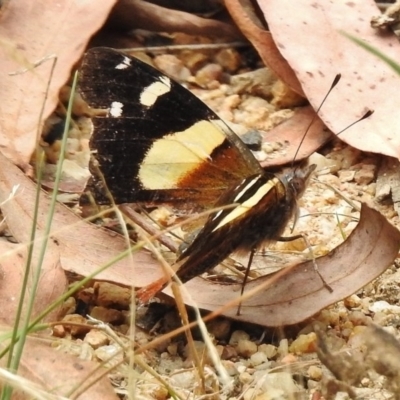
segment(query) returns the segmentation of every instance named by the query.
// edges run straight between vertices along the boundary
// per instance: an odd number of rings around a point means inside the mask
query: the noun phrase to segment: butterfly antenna
[[[341,79],[341,74],[337,74],[334,79],[328,91],[324,97],[312,119],[311,119],[307,128],[301,140],[293,158],[292,163],[292,169],[295,162],[301,147],[306,137],[306,136],[315,120],[317,117],[317,115],[323,105],[331,92]],[[354,123],[359,122],[358,120]]]
[[[343,129],[335,135],[336,137],[338,136],[346,130],[348,129],[359,122],[365,119],[370,117],[374,112],[374,110],[372,110],[368,109],[362,117],[361,117],[357,120],[353,122],[349,125]]]

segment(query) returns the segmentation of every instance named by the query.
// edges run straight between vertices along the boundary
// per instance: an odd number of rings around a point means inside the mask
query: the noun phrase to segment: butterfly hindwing
[[[93,118],[94,131],[90,143],[94,158],[90,166],[92,177],[88,185],[99,204],[109,203],[109,199],[105,193],[101,173],[116,203],[136,202],[185,204],[192,203],[205,207],[213,205],[218,197],[231,185],[245,177],[262,172],[260,165],[239,138],[205,104],[183,87],[147,64],[114,50],[106,48],[95,48],[88,51],[83,60],[80,74],[80,89],[84,98],[93,109],[101,109],[106,111]]]

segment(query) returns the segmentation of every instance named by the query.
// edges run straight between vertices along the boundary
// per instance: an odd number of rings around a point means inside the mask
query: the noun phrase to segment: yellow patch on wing
[[[145,106],[150,107],[155,104],[158,98],[159,97],[169,92],[171,88],[171,82],[168,77],[162,76],[158,81],[154,82],[147,87],[143,90],[140,96],[140,103]]]
[[[152,190],[169,189],[177,188],[177,184],[183,177],[197,168],[205,161],[209,159],[213,150],[222,144],[226,138],[225,134],[215,125],[211,122],[203,119],[184,131],[169,134],[160,139],[156,140],[141,164],[138,176],[144,188]]]
[[[273,178],[260,187],[254,195],[238,206],[232,210],[229,214],[224,217],[221,221],[212,231],[214,232],[219,229],[223,226],[228,224],[241,216],[249,211],[253,207],[259,203],[263,198],[273,187],[279,183],[279,178]],[[255,184],[255,181],[250,182]],[[247,188],[250,186],[248,184]]]

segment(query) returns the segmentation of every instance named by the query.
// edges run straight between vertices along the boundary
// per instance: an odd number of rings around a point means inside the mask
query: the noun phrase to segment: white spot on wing
[[[148,87],[144,88],[140,96],[140,103],[145,106],[149,107],[155,104],[158,98],[159,97],[169,92],[171,88],[171,82],[169,78],[165,76],[161,76],[158,81],[152,83]]]
[[[123,104],[120,102],[116,102],[116,101],[111,103],[111,108],[110,106],[109,114],[113,117],[121,117],[123,113]]]
[[[129,57],[124,57],[122,62],[120,64],[116,65],[115,69],[121,69],[119,70],[125,69],[131,66],[131,59],[127,58]]]
[[[223,211],[224,210],[221,210],[219,211],[213,216],[211,220],[215,220],[216,219],[220,216]]]
[[[260,176],[257,176],[246,185],[238,194],[233,201],[235,203],[239,201],[239,200],[246,191],[250,189],[251,185],[252,186],[258,181],[259,177]]]

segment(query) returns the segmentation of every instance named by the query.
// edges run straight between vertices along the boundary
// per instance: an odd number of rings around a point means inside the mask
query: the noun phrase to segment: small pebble
[[[276,108],[281,109],[290,108],[299,106],[304,105],[306,100],[301,96],[292,90],[284,83],[280,79],[274,83],[272,89],[273,99],[271,102],[272,105],[276,106]]]
[[[247,367],[241,362],[237,362],[239,363],[235,363],[235,365],[237,369],[240,374],[246,371],[247,369]]]
[[[185,52],[181,52],[179,57],[187,68],[188,68],[192,71],[196,71],[207,63],[208,59],[207,55],[203,53],[190,51],[183,51]]]
[[[233,358],[236,358],[238,354],[237,353],[236,349],[233,346],[227,345],[228,346],[224,346],[221,356],[222,360],[229,360]]]
[[[63,325],[54,325],[52,331],[52,335],[55,337],[61,338],[65,337],[66,333],[65,328]]]
[[[168,397],[169,399],[169,392],[167,388],[165,386],[161,385],[156,385],[156,387],[150,391],[151,398],[153,398],[156,400],[166,400]],[[149,393],[147,392],[146,394],[148,395]]]
[[[320,367],[316,366],[310,366],[307,372],[309,377],[314,380],[316,381],[320,381],[322,377],[322,370]]]
[[[237,352],[240,356],[248,358],[257,352],[257,345],[253,342],[249,340],[244,339],[239,341],[236,347]]]
[[[266,68],[262,68],[254,71],[251,71],[231,76],[230,86],[230,90],[234,93],[239,94],[249,94],[257,96],[266,99],[270,99],[272,95],[271,93],[272,85],[276,80],[276,78],[270,70]]]
[[[104,322],[107,323],[114,324],[118,325],[124,322],[124,315],[119,310],[111,309],[103,307],[95,306],[91,311],[90,315],[91,317]]]
[[[315,332],[312,332],[306,335],[301,335],[293,341],[289,348],[289,352],[296,354],[301,354],[315,352],[316,350],[316,344],[317,338]]]
[[[270,344],[262,344],[258,346],[258,351],[261,351],[265,353],[268,359],[273,359],[277,354],[277,347]]]
[[[221,359],[222,354],[225,346],[221,345],[216,345],[215,347],[218,357]]]
[[[370,305],[369,310],[373,312],[381,312],[390,313],[388,312],[395,313],[400,313],[400,306],[392,305],[390,305],[387,301],[381,300],[382,301],[377,301]]]
[[[93,329],[90,331],[85,335],[84,342],[88,343],[93,349],[96,349],[102,346],[108,345],[110,340],[108,336],[103,332],[96,329]]]
[[[221,80],[222,73],[223,71],[221,66],[217,64],[208,64],[202,68],[198,71],[197,72],[195,76],[195,80],[198,85],[202,87],[209,87],[209,85],[215,81],[218,82]]]
[[[95,304],[99,306],[108,307],[119,309],[123,309],[128,310],[131,302],[132,289],[122,287],[115,284],[110,283],[106,282],[96,282],[94,286],[95,294]]]
[[[82,316],[78,314],[70,314],[65,316],[62,320],[62,321],[67,322],[71,322],[77,324],[81,324],[79,325],[65,325],[65,329],[70,331],[72,336],[80,336],[86,334],[90,329],[85,318]]]
[[[298,361],[298,357],[293,354],[287,354],[287,355],[283,357],[280,361],[282,364],[287,365],[292,364]]]
[[[235,94],[228,96],[223,100],[222,107],[223,110],[231,110],[236,108],[240,105],[241,99],[239,95]],[[237,133],[236,130],[235,133]]]
[[[362,170],[356,172],[354,177],[354,181],[359,185],[362,186],[367,185],[373,181],[374,177],[374,173],[371,171],[362,169]]]
[[[233,346],[237,345],[240,340],[247,340],[251,337],[245,331],[239,330],[237,330],[232,333],[232,334],[229,341],[229,345]]]
[[[237,71],[241,65],[242,61],[242,57],[238,52],[236,49],[221,49],[215,56],[215,60],[217,64],[221,66],[227,71],[230,73],[233,73]]]
[[[229,320],[225,318],[217,318],[207,323],[207,328],[210,334],[214,336],[218,341],[226,341],[228,338],[230,333],[232,322]]]
[[[270,154],[274,152],[274,149],[271,143],[266,142],[262,144],[262,149],[265,153]]]
[[[252,382],[253,381],[253,377],[247,372],[241,372],[239,376],[239,381],[243,384],[248,384]]]
[[[337,326],[340,320],[340,313],[334,310],[328,309],[324,309],[319,313],[318,317],[318,321],[322,322],[325,326]],[[346,309],[346,317],[348,311]]]
[[[232,361],[228,360],[222,360],[222,364],[224,368],[225,368],[227,372],[230,376],[234,376],[238,374],[238,371],[235,365]]]
[[[95,354],[98,359],[102,361],[106,361],[112,365],[114,365],[121,361],[122,361],[123,357],[124,357],[123,353],[119,347],[114,345],[109,345],[105,346],[102,346],[95,350]]]
[[[85,288],[79,291],[77,296],[79,300],[80,300],[87,304],[91,304],[93,300],[94,296],[94,288],[92,287],[88,288]]]
[[[178,351],[178,347],[177,343],[173,343],[171,344],[167,347],[167,349],[168,353],[172,356],[176,356]]]
[[[264,363],[268,361],[268,359],[267,355],[263,352],[258,351],[250,356],[250,361],[253,366],[257,366]]]
[[[288,354],[289,350],[289,346],[288,341],[287,339],[282,339],[279,344],[278,351],[279,356],[282,357],[283,357]]]
[[[353,181],[355,177],[356,171],[348,170],[341,170],[337,172],[341,182],[351,182]]]
[[[155,57],[153,60],[155,66],[162,71],[167,75],[178,81],[183,82],[187,81],[191,74],[190,70],[184,66],[183,62],[173,55],[167,54],[163,54]]]

